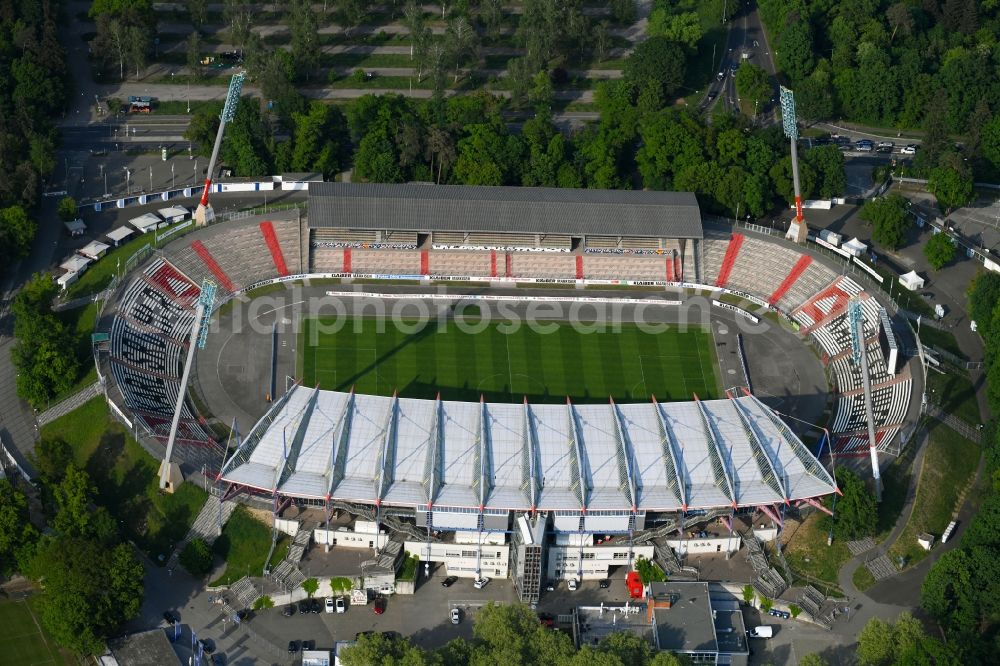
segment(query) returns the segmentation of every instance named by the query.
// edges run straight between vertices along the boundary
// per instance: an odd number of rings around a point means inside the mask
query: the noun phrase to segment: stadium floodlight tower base
[[[199,203],[198,207],[197,207],[193,217],[196,225],[199,226],[204,226],[213,222],[215,218],[215,214],[211,204],[203,204]]]
[[[805,243],[808,235],[808,229],[803,216],[797,153],[797,146],[798,132],[795,112],[794,93],[789,89],[781,85],[779,92],[783,131],[790,141],[790,146],[796,215],[790,225],[785,237],[797,243]]]
[[[175,492],[184,479],[178,463],[163,460],[161,463],[158,474],[161,481],[161,490],[171,494]]]

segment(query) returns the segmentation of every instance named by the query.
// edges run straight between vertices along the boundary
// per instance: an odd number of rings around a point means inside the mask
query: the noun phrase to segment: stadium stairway
[[[210,271],[228,291],[232,292],[236,291],[233,283],[208,250],[199,239],[191,243],[191,247],[202,260],[206,266]]]
[[[221,525],[225,524],[237,506],[235,502],[222,503],[218,497],[210,494],[208,498],[183,539],[177,544],[168,562],[168,568],[176,568],[180,554],[189,542],[196,538],[200,538],[210,545],[220,536],[219,527],[221,510]]]
[[[734,233],[727,248],[715,286],[725,287],[742,245],[745,237],[741,234]]]
[[[808,255],[801,255],[800,257],[778,288],[773,292],[767,302],[773,306],[778,303],[781,299],[801,276],[812,262],[812,257]]]
[[[289,271],[278,239],[272,221],[263,221],[259,225],[261,231],[264,237],[265,242],[269,250],[276,269],[279,276],[283,277],[289,275]]]

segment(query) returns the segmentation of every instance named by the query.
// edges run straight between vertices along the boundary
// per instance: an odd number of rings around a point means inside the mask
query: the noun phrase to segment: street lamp
[[[128,195],[130,195],[130,171],[128,167],[125,167],[126,181],[127,196]]]
[[[175,183],[175,167],[174,163],[171,163],[171,189],[174,189]]]

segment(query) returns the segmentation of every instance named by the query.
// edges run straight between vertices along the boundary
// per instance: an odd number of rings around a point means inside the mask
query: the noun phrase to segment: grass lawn
[[[892,529],[898,520],[905,501],[912,471],[912,456],[906,455],[903,459],[895,461],[882,475],[883,487],[882,500],[878,507],[878,519],[875,537],[876,541],[882,541]],[[908,447],[907,452],[915,451],[915,447]]]
[[[154,245],[154,237],[152,233],[132,237],[133,239],[111,250],[103,257],[89,266],[80,279],[68,287],[65,293],[67,300],[99,292],[109,285],[116,272],[120,259],[121,269],[124,273],[126,260],[137,251],[147,244]]]
[[[61,651],[42,629],[35,606],[39,597],[31,597],[27,600],[8,600],[0,601],[0,625],[2,629],[0,643],[0,664],[8,664],[22,666],[36,666],[54,664],[74,665],[81,663],[68,652]]]
[[[982,422],[974,387],[971,380],[966,372],[950,368],[947,373],[943,374],[933,371],[927,373],[927,392],[929,401],[940,406],[945,411],[975,427]]]
[[[262,575],[266,557],[270,550],[272,534],[271,529],[252,515],[241,505],[234,512],[223,528],[222,534],[213,545],[213,551],[226,561],[226,570],[224,574],[210,583],[210,586],[229,585],[247,575],[256,576]],[[291,539],[286,535],[281,535],[271,559],[272,566],[284,559]]]
[[[824,514],[817,512],[809,516],[805,520],[788,539],[784,553],[789,565],[793,571],[836,585],[838,572],[845,562],[852,557],[845,541],[834,538],[832,545],[827,545],[828,530],[824,528]]]
[[[41,437],[62,439],[71,446],[76,463],[87,471],[97,489],[97,501],[118,520],[126,536],[132,540],[156,562],[161,555],[166,559],[175,544],[183,538],[208,495],[192,483],[183,483],[174,494],[160,494],[158,483],[159,461],[155,460],[134,440],[123,426],[111,418],[103,398],[97,397],[70,413],[42,428]]]
[[[873,576],[866,566],[862,565],[855,570],[852,580],[856,588],[860,591],[864,591],[873,586],[876,582]]]
[[[939,538],[951,520],[960,498],[973,476],[978,465],[981,452],[978,446],[944,425],[931,421],[928,447],[925,454],[912,513],[898,540],[890,547],[889,554],[894,561],[901,556],[905,558],[907,565],[916,564],[928,554],[917,543],[916,538],[919,533],[927,532]]]
[[[610,394],[617,400],[645,400],[653,393],[661,400],[690,400],[693,393],[704,399],[720,396],[711,333],[698,327],[683,331],[673,328],[657,334],[644,332],[634,325],[621,325],[621,330],[583,333],[566,324],[545,323],[534,330],[525,323],[511,333],[506,322],[457,323],[450,320],[440,329],[436,321],[425,324],[403,322],[404,331],[387,319],[359,318],[339,321],[331,319],[306,319],[299,347],[303,354],[304,385],[320,385],[323,389],[348,390],[353,386],[361,393],[391,395],[397,388],[401,397],[434,398],[440,390],[443,400],[476,400],[483,394],[491,401],[518,402],[526,395],[530,402],[557,403],[569,396],[578,403],[606,402]]]

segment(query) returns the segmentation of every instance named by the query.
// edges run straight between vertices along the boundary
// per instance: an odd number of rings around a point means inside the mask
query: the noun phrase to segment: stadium
[[[811,241],[801,247],[759,228],[703,220],[694,194],[529,188],[311,183],[306,209],[216,223],[189,231],[161,249],[138,252],[103,309],[94,352],[112,411],[184,473],[204,469],[218,480],[213,492],[225,505],[245,501],[282,516],[291,506],[303,516],[295,544],[360,538],[376,550],[365,577],[392,576],[405,551],[461,577],[510,576],[522,601],[537,601],[545,580],[606,578],[611,569],[649,558],[674,575],[684,575],[687,553],[760,551],[761,520],[780,530],[784,516],[836,494],[832,458],[873,474],[879,456],[898,454],[912,428],[921,375],[906,324],[893,320],[894,306],[836,249]],[[763,561],[753,582],[764,595],[777,596],[787,583]],[[302,582],[295,561],[284,561],[270,575],[283,586]],[[725,538],[691,538],[691,528],[712,522],[724,526]],[[544,323],[509,331],[514,320]],[[618,319],[608,328],[602,316],[613,309]]]

